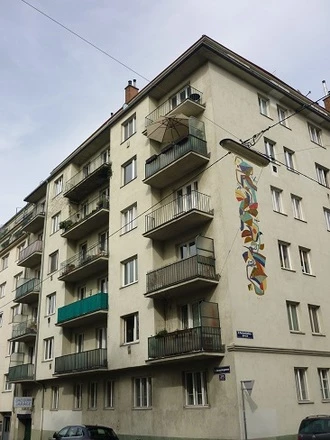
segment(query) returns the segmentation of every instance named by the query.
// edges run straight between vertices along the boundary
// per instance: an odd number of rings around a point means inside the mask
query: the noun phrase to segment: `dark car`
[[[117,436],[113,429],[109,427],[97,425],[70,425],[63,428],[59,431],[54,433],[53,438],[57,440],[112,440],[118,440]]]
[[[330,440],[330,415],[313,415],[307,417],[302,420],[299,428],[298,435],[298,440]]]

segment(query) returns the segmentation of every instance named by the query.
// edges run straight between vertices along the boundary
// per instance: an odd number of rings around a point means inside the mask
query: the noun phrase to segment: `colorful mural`
[[[253,175],[253,166],[246,162],[241,157],[235,156],[236,174],[236,178],[238,185],[235,192],[236,198],[239,203],[239,213],[241,224],[240,223],[241,236],[244,240],[244,247],[246,250],[242,255],[246,265],[246,272],[249,282],[248,286],[249,290],[253,290],[258,295],[264,295],[267,285],[267,277],[265,270],[266,257],[260,253],[264,248],[262,241],[262,233],[259,229],[258,207],[257,196],[257,188],[256,179]]]

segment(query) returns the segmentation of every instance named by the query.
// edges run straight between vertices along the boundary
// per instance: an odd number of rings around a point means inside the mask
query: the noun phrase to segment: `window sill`
[[[314,401],[306,400],[298,400],[298,404],[314,404]]]
[[[123,347],[125,347],[138,344],[141,342],[138,340],[135,341],[122,343],[120,346]]]
[[[278,214],[282,215],[286,217],[288,217],[288,215],[286,213],[278,211],[274,209],[273,208],[273,212],[277,213]]]
[[[12,392],[12,390],[3,390],[2,393],[8,393]]]
[[[138,280],[135,281],[126,285],[122,286],[118,289],[121,289],[119,290],[127,288],[133,285],[138,283]]]
[[[326,337],[326,334],[320,333],[316,333],[312,332],[312,336],[321,337]]]
[[[330,399],[323,399],[322,398],[321,403],[330,403]]]
[[[184,405],[184,409],[210,409],[210,405]]]
[[[307,221],[296,217],[294,217],[294,219],[303,223],[307,224]]]
[[[295,174],[300,175],[300,172],[295,169],[288,166],[286,166],[286,169],[291,172]]]
[[[279,120],[279,125],[291,131],[292,131],[292,129],[286,125],[281,123]]]
[[[126,183],[123,184],[120,188],[120,189],[126,186],[130,183],[136,179],[137,179],[137,176],[135,176],[135,177],[131,179],[131,180]]]
[[[326,149],[326,147],[319,143],[311,139],[310,140],[311,142],[319,147]]]
[[[290,330],[290,332],[291,334],[304,335],[307,333],[300,331],[298,331]]]
[[[120,145],[124,144],[126,142],[132,138],[132,136],[133,136],[138,132],[136,131],[133,133],[132,134],[122,141]]]
[[[150,407],[134,407],[131,409],[135,411],[135,410],[139,411],[144,410],[151,410],[154,408]]]
[[[260,115],[266,117],[266,118],[271,120],[271,121],[275,120],[266,114],[260,112]]]
[[[313,277],[314,277],[315,279],[316,275],[309,273],[302,272],[302,274],[306,276]]]
[[[125,235],[134,230],[137,229],[137,226],[132,227],[130,230],[122,232],[121,232],[120,236],[121,236]]]
[[[296,273],[296,270],[289,268],[281,267],[282,270],[294,273]]]

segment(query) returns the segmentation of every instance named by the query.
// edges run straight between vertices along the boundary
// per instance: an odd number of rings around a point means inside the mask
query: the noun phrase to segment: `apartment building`
[[[131,80],[125,88],[125,105],[50,173],[43,183],[25,198],[26,206],[2,226],[0,241],[0,347],[5,356],[0,368],[2,439],[47,440],[55,431],[69,424],[105,424],[113,427],[121,439],[152,438],[223,439],[295,437],[300,420],[308,414],[326,413],[330,400],[330,326],[327,319],[330,307],[327,291],[327,272],[330,262],[329,244],[330,218],[329,168],[330,123],[329,98],[317,105],[285,83],[205,35],[140,91]]]

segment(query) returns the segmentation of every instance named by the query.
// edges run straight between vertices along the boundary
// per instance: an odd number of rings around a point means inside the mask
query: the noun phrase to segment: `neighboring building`
[[[124,106],[49,174],[48,178],[25,199],[28,204],[2,227],[0,241],[0,347],[6,358],[0,368],[2,440],[46,440],[65,424],[94,423],[111,425],[122,439],[151,438],[222,439],[295,437],[300,420],[308,414],[326,413],[329,403],[330,335],[327,271],[330,266],[330,202],[329,177],[330,113],[280,80],[207,37],[205,35],[141,91],[129,81]],[[252,150],[228,154],[226,137],[238,142],[253,138]],[[172,122],[173,128],[164,129],[165,122]],[[256,161],[253,150],[261,152]]]

